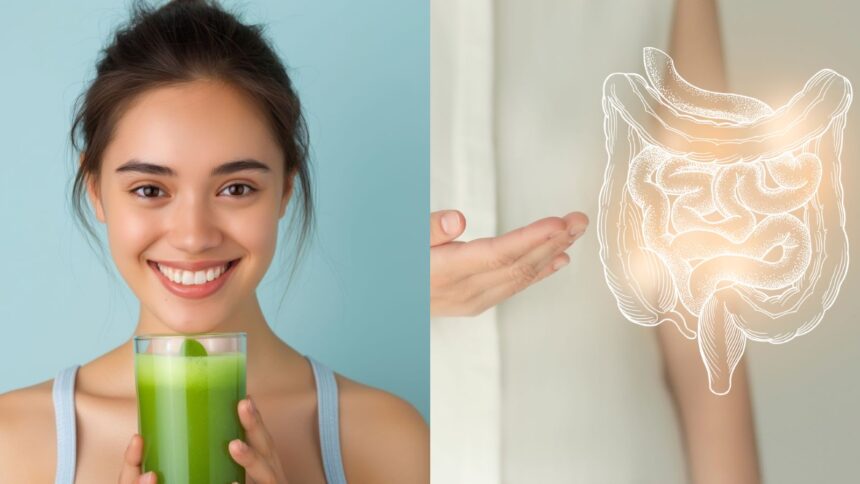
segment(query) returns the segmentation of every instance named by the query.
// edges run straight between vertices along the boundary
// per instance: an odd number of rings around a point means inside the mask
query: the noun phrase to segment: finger
[[[521,291],[529,286],[534,285],[568,265],[570,261],[569,255],[562,251],[561,253],[552,258],[552,260],[549,264],[545,264],[533,281],[527,286],[523,286],[519,287],[515,284],[509,284],[507,290],[503,286],[499,292],[500,295],[504,295],[506,299]],[[493,297],[492,292],[488,296]]]
[[[474,312],[481,312],[487,308],[494,306],[549,276],[569,263],[569,256],[563,252],[581,235],[572,237],[565,233],[556,235],[527,254],[508,268],[502,268],[490,273],[477,276],[466,283],[485,289],[478,291],[471,304]]]
[[[557,234],[564,233],[575,236],[582,233],[588,225],[588,217],[580,212],[573,212],[563,217],[550,217],[542,219],[494,238],[479,239],[465,244],[462,254],[464,260],[472,273],[486,271],[492,271],[512,265],[526,254],[545,243],[551,237]]]
[[[142,476],[140,470],[142,460],[143,440],[139,434],[134,434],[131,439],[127,448],[124,454],[123,464],[118,482],[121,484],[155,484],[156,480],[156,476],[153,472],[149,472]]]
[[[248,477],[252,479],[255,484],[277,484],[277,477],[274,470],[268,461],[259,454],[255,449],[239,439],[235,439],[229,443],[228,447],[231,455],[236,462],[245,468]]]
[[[464,232],[466,224],[465,219],[462,213],[456,210],[444,210],[431,213],[430,220],[430,246],[432,247],[449,242],[457,238]]]
[[[536,282],[544,269],[575,242],[582,235],[582,231],[573,236],[565,232],[557,234],[524,255],[508,268],[502,268],[492,273],[490,277],[495,277],[496,285],[512,284],[520,290]]]
[[[277,454],[274,450],[273,440],[265,427],[260,414],[249,395],[247,398],[240,401],[238,407],[240,421],[245,429],[247,443],[259,454],[266,459],[277,458]]]
[[[475,277],[481,283],[476,287],[487,288],[507,284],[512,282],[517,283],[523,288],[535,282],[543,269],[549,265],[557,256],[564,253],[579,236],[572,236],[565,232],[559,232],[526,253],[510,265]]]
[[[150,471],[144,474],[138,479],[137,484],[157,484],[157,476],[155,472]]]
[[[519,289],[509,284],[502,284],[504,285],[487,288],[482,291],[477,291],[464,303],[455,308],[451,308],[448,315],[463,316],[476,316],[516,294]],[[542,280],[560,270],[569,263],[570,258],[566,253],[562,252],[553,259],[552,263],[543,268],[532,284],[534,284]]]
[[[551,263],[545,266],[538,275],[533,284],[539,282],[547,277],[552,274],[560,270],[569,264],[570,258],[568,254],[563,252],[559,254],[552,259]]]
[[[534,285],[553,274],[557,272],[569,264],[570,258],[566,253],[562,253],[553,258],[551,263],[546,265],[538,274],[534,281],[529,285]],[[520,286],[510,283],[498,288],[496,293],[492,290],[488,292],[487,297],[491,300],[495,298],[503,298],[502,300],[509,298],[525,289],[527,286]]]
[[[499,269],[493,273],[499,283],[514,282],[525,287],[536,281],[537,277],[546,266],[557,256],[570,247],[579,235],[572,236],[565,232],[557,234],[524,255],[509,267]]]

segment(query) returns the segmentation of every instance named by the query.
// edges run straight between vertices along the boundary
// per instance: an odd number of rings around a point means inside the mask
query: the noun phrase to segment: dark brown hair
[[[293,176],[298,177],[299,185],[291,195],[301,203],[301,212],[293,210],[291,221],[300,213],[302,224],[295,234],[298,250],[296,262],[313,227],[313,203],[311,191],[307,131],[299,100],[284,66],[263,34],[264,26],[243,24],[235,14],[225,10],[214,0],[175,0],[156,9],[141,0],[134,0],[130,21],[116,30],[109,45],[102,50],[97,62],[95,78],[77,100],[70,136],[73,150],[80,155],[72,190],[72,208],[76,218],[99,247],[98,237],[85,213],[87,180],[92,180],[97,186],[101,171],[103,154],[112,139],[116,124],[132,100],[147,90],[203,79],[225,82],[240,89],[259,105],[266,114],[272,132],[284,155],[285,190],[293,186]]]

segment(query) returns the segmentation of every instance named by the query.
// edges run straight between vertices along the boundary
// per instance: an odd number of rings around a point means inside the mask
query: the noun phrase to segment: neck
[[[250,350],[253,346],[256,351],[266,351],[271,349],[272,343],[280,343],[276,346],[284,346],[269,326],[264,317],[257,298],[253,295],[245,301],[236,306],[231,315],[215,327],[206,330],[206,332],[246,332],[250,359]],[[133,335],[151,334],[156,333],[165,334],[181,334],[142,306],[138,322]]]

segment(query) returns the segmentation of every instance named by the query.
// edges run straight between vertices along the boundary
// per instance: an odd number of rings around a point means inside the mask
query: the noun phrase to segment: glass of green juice
[[[245,483],[245,471],[229,454],[228,443],[235,438],[246,439],[237,411],[238,402],[246,396],[246,332],[231,333],[169,334],[153,334],[134,336],[135,375],[137,395],[139,432],[143,439],[142,473],[153,471],[158,475],[158,484],[216,484]]]

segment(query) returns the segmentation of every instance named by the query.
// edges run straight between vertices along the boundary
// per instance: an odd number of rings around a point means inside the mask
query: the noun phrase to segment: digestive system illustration
[[[614,73],[605,78],[603,94],[604,127],[608,159],[599,201],[598,234],[606,281],[624,318],[639,325],[673,324],[687,339],[697,342],[712,393],[720,395],[730,392],[733,373],[749,341],[783,344],[816,328],[837,297],[849,263],[840,163],[846,115],[852,100],[852,86],[846,78],[828,68],[818,72],[782,107],[775,109],[757,99],[736,94],[711,92],[691,85],[676,70],[669,55],[654,48],[644,48],[646,79],[636,73]]]

